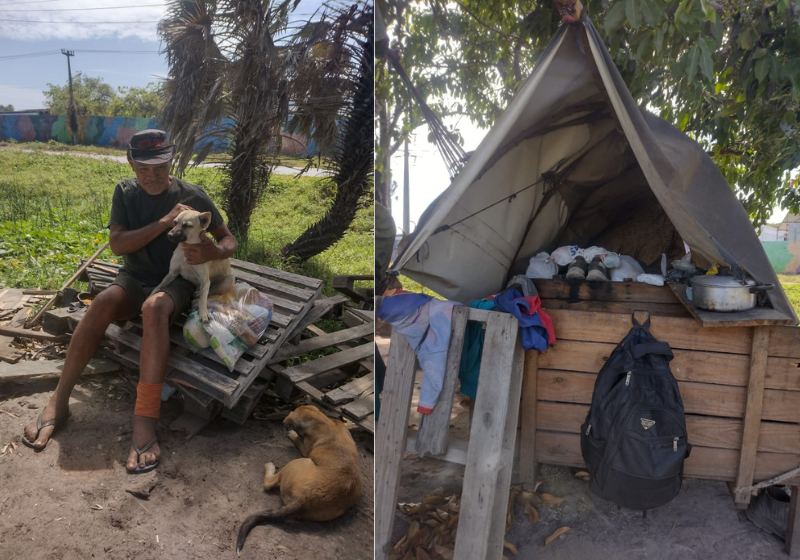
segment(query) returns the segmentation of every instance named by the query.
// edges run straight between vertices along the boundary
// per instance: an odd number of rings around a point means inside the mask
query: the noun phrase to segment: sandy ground
[[[32,386],[0,384],[0,415],[0,451],[9,441],[19,445],[14,452],[0,456],[0,559],[71,560],[75,559],[235,558],[235,536],[241,520],[249,514],[280,505],[278,491],[263,492],[264,462],[273,461],[279,467],[300,456],[280,422],[249,419],[243,427],[220,417],[190,441],[167,426],[181,413],[182,404],[175,397],[163,404],[160,430],[161,464],[153,473],[128,475],[123,464],[129,448],[134,389],[130,382],[114,374],[82,380],[72,395],[70,421],[40,454],[21,444],[23,425],[35,418],[47,402],[55,382]],[[240,557],[246,559],[369,559],[373,557],[373,458],[366,445],[372,434],[353,430],[362,460],[366,491],[357,505],[342,517],[326,524],[298,521],[254,528]],[[153,487],[148,501],[136,498],[125,491],[146,491]]]
[[[539,470],[540,492],[564,498],[562,504],[538,508],[540,520],[532,526],[522,506],[515,505],[515,521],[505,538],[518,549],[517,555],[505,550],[505,558],[521,560],[628,560],[649,559],[664,560],[719,559],[764,560],[789,558],[783,550],[783,541],[755,527],[734,504],[725,483],[702,480],[685,479],[680,494],[669,504],[650,511],[643,517],[642,512],[623,509],[590,493],[587,483],[574,476],[577,469],[543,464]],[[438,488],[443,488],[445,496],[462,493],[464,467],[428,457],[421,459],[410,452],[404,455],[398,503],[417,503]],[[463,395],[457,393],[452,414],[450,436],[464,439],[468,438],[469,408],[462,403]],[[392,543],[396,542],[405,534],[410,520],[400,512],[395,519]],[[409,425],[419,424],[419,416],[415,411],[421,376],[419,370]],[[542,541],[560,527],[570,527],[569,531],[545,547]],[[389,338],[377,337],[378,346],[384,359],[388,356]],[[518,465],[516,463],[511,484],[519,484]]]

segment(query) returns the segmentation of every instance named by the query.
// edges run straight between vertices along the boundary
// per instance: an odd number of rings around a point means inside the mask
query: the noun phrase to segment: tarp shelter
[[[653,264],[664,252],[674,259],[683,253],[683,241],[689,245],[696,261],[709,266],[717,262],[739,267],[758,282],[777,285],[768,295],[775,310],[798,322],[745,211],[729,184],[699,144],[663,119],[637,107],[602,40],[587,17],[578,24],[562,25],[536,64],[536,68],[447,190],[426,210],[412,239],[392,267],[445,297],[463,302],[501,291],[511,273],[523,273],[531,256],[565,245],[600,246]]]

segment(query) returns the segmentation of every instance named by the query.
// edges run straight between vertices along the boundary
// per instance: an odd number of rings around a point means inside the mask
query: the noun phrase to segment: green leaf
[[[766,58],[760,58],[755,65],[755,75],[759,82],[763,82],[767,75],[769,70],[769,60]]]
[[[725,89],[725,84],[721,83],[723,82],[718,82],[715,86],[715,94],[718,94]]]
[[[699,42],[701,56],[700,57],[700,68],[703,75],[707,78],[709,82],[712,82],[714,77],[713,63],[711,58],[711,54],[705,41],[701,39]]]
[[[694,79],[697,72],[700,59],[700,48],[696,45],[691,48],[689,52],[686,56],[688,57],[687,66],[687,76],[690,80]]]
[[[682,0],[675,12],[674,17],[674,22],[678,22],[680,17],[685,11],[688,4],[689,0]]]
[[[610,35],[617,31],[623,24],[625,20],[625,2],[617,2],[608,12],[604,24],[607,33]]]
[[[653,38],[652,34],[647,34],[639,43],[636,50],[636,56],[638,60],[643,60],[650,57],[652,53],[652,46]]]
[[[755,44],[758,39],[758,35],[752,27],[748,27],[744,32],[740,34],[738,39],[739,45],[742,49],[746,51],[751,49]]]
[[[627,20],[632,29],[638,29],[642,22],[641,8],[639,4],[640,0],[626,0],[625,7],[625,12]]]
[[[664,33],[660,27],[656,32],[655,47],[656,53],[660,53],[663,43],[664,37]]]
[[[716,21],[716,11],[713,6],[709,4],[706,0],[700,0],[702,9],[705,15],[707,21],[712,22],[712,23]]]
[[[686,113],[681,120],[680,125],[680,129],[684,131],[685,131],[686,127],[688,124],[689,119],[689,115],[690,114]]]

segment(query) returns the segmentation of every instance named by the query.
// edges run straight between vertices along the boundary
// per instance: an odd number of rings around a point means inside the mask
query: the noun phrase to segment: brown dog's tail
[[[245,519],[240,528],[238,534],[236,547],[237,555],[242,550],[249,532],[256,526],[271,522],[282,520],[301,510],[301,502],[294,502],[273,510],[266,510],[249,516]]]

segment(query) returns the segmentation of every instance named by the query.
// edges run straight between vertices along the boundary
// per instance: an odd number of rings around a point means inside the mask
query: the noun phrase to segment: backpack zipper
[[[632,374],[632,370],[630,371],[628,371],[627,374],[625,384],[627,386],[629,386]]]
[[[673,451],[676,452],[678,451],[678,445],[679,437],[675,437],[673,440]]]
[[[588,424],[587,429],[585,433],[585,435],[587,435],[588,436],[591,430],[591,424]]]

